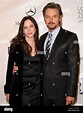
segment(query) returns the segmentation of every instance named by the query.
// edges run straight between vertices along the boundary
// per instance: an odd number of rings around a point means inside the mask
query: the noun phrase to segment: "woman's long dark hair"
[[[39,34],[39,30],[38,25],[34,18],[30,16],[26,16],[21,20],[18,32],[18,34],[11,40],[11,44],[13,48],[14,48],[16,44],[21,44],[26,52],[30,55],[31,51],[32,51],[32,47],[26,42],[25,37],[23,31],[24,22],[27,20],[29,20],[34,24],[36,31],[34,36],[35,42],[35,49],[38,50]]]

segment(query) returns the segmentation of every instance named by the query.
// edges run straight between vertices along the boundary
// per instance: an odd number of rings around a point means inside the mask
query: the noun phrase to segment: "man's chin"
[[[53,27],[55,26],[46,26],[50,29],[48,30],[52,30],[52,31],[57,28],[57,26]]]
[[[57,27],[48,27],[50,31],[51,29],[52,31]]]

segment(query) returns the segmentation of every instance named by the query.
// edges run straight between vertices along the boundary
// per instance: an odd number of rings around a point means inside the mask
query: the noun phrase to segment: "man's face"
[[[49,8],[47,9],[46,9],[44,17],[45,22],[47,26],[51,32],[59,26],[59,22],[61,21],[61,17],[58,10],[57,9],[53,9]]]

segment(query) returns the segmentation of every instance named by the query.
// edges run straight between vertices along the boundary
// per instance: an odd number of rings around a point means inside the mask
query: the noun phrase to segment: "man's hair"
[[[57,9],[58,10],[60,15],[63,15],[61,7],[59,4],[52,2],[49,3],[44,7],[42,13],[43,11],[43,17],[45,15],[45,11],[49,8],[53,9]]]

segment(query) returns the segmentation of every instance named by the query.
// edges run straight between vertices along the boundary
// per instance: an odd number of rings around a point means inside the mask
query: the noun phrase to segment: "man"
[[[43,14],[46,25],[48,28],[48,32],[44,34],[40,37],[40,50],[43,51],[44,51],[43,60],[43,92],[44,102],[44,106],[61,106],[70,105],[74,104],[76,100],[77,88],[78,79],[79,71],[79,46],[77,36],[76,34],[69,31],[65,30],[61,27],[62,15],[63,17],[62,11],[60,5],[53,2],[52,3],[48,3],[43,9]],[[48,35],[51,33],[51,36]]]

